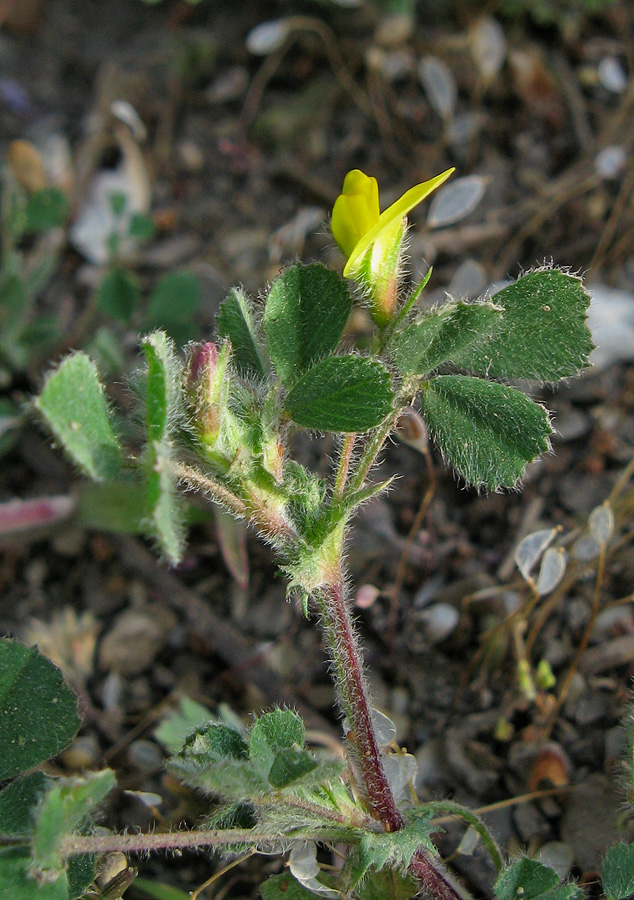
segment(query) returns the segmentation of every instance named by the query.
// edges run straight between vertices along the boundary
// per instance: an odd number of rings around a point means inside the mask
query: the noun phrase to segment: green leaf
[[[154,236],[156,228],[153,221],[149,216],[139,213],[134,213],[131,217],[128,229],[128,235],[139,240],[149,240]]]
[[[87,823],[91,814],[116,784],[113,770],[106,769],[98,772],[91,772],[82,777],[58,778],[39,804],[36,815],[32,846],[34,865],[43,870],[63,868],[64,863],[59,854],[59,847],[64,838],[82,825]]]
[[[172,565],[176,565],[181,559],[184,545],[183,504],[178,494],[171,466],[172,450],[170,436],[180,417],[179,399],[182,376],[182,365],[175,355],[173,343],[163,331],[155,331],[143,339],[141,343],[147,365],[146,416],[148,444],[142,463],[146,487],[146,521],[148,533],[156,539],[161,550]]]
[[[234,288],[222,304],[216,321],[219,338],[229,338],[233,351],[232,358],[242,374],[259,378],[264,378],[268,369],[265,352],[257,332],[248,298],[240,288]]]
[[[170,761],[170,766],[188,785],[200,788],[210,794],[231,801],[240,801],[261,797],[267,790],[266,782],[258,774],[249,758],[248,746],[243,737],[234,729],[218,722],[210,722],[189,735],[180,753]]]
[[[155,539],[161,552],[172,566],[178,565],[182,557],[185,543],[184,506],[182,499],[178,493],[171,467],[172,448],[170,443],[154,441],[149,447],[143,461],[146,481],[146,515],[143,521],[149,536]]]
[[[420,884],[411,876],[392,870],[368,872],[363,882],[357,889],[358,900],[409,900],[420,891]]]
[[[29,304],[29,298],[23,278],[17,272],[5,271],[10,268],[6,266],[0,281],[0,335],[3,344],[8,344],[21,329]]]
[[[17,442],[24,419],[24,415],[20,408],[9,399],[0,397],[0,458],[10,451]]]
[[[0,781],[18,774],[56,755],[68,745],[79,726],[76,697],[65,685],[61,671],[34,648],[28,648],[10,639],[0,639]]]
[[[69,900],[69,890],[66,872],[61,870],[53,880],[37,881],[34,872],[32,875],[32,860],[30,854],[22,849],[14,848],[0,849],[0,897],[12,898],[10,900]],[[47,877],[51,877],[47,872]]]
[[[455,358],[480,342],[500,325],[502,318],[502,309],[489,303],[470,303],[458,302],[430,312],[419,321],[410,325],[394,336],[390,344],[394,361],[400,372],[405,375],[413,374],[424,375]]]
[[[69,204],[66,196],[60,188],[49,187],[31,194],[28,199],[24,212],[25,218],[24,232],[37,232],[46,231],[64,224],[69,214]]]
[[[201,303],[202,291],[199,279],[192,273],[184,271],[170,274],[164,277],[153,290],[148,301],[143,327],[147,329],[162,328],[179,344],[183,344],[198,335],[198,327],[195,321],[195,314]]]
[[[101,531],[128,534],[138,534],[143,532],[143,516],[146,491],[141,483],[130,478],[121,478],[114,481],[97,483],[84,481],[77,486],[76,490],[78,505],[74,521],[82,528],[97,529]]]
[[[114,431],[108,407],[95,365],[84,353],[78,352],[69,356],[47,377],[43,390],[34,403],[54,435],[60,442],[76,464],[94,480],[111,479],[118,473],[121,463],[121,449]]]
[[[207,819],[206,828],[224,830],[229,829],[245,829],[254,828],[258,823],[253,804],[246,802],[238,802],[230,805],[221,806]]]
[[[110,193],[108,198],[113,215],[117,218],[121,217],[127,208],[129,201],[128,195],[124,192],[120,191],[114,191]]]
[[[0,836],[29,837],[34,829],[34,812],[42,796],[52,784],[52,780],[39,771],[15,780],[0,792]]]
[[[141,292],[138,281],[135,275],[125,269],[117,267],[108,272],[98,288],[96,298],[97,306],[101,312],[117,321],[128,323],[139,305],[141,298]]]
[[[178,415],[178,405],[179,389],[182,376],[182,366],[175,356],[174,345],[165,332],[159,330],[153,332],[142,339],[141,346],[147,363],[147,383],[146,416],[149,441],[159,441],[167,437],[173,421]]]
[[[303,375],[290,392],[286,400],[286,410],[293,421],[307,428],[324,431],[345,432],[364,432],[376,426],[391,412],[394,398],[387,369],[380,363],[356,356],[343,356],[324,359]]]
[[[247,759],[249,754],[248,745],[240,733],[226,725],[211,721],[188,736],[181,752],[182,757],[194,760],[201,765],[227,759]]]
[[[527,464],[549,448],[549,436],[552,432],[546,410],[516,390],[494,382],[463,376],[441,376],[428,381],[421,396],[421,411],[433,437],[446,459],[468,483],[494,490],[503,487],[513,487],[522,476]]]
[[[546,269],[525,275],[493,296],[491,301],[504,308],[504,315],[499,329],[481,344],[468,349],[453,361],[461,367],[476,374],[500,378],[516,378],[554,381],[577,374],[579,370],[588,364],[588,358],[593,346],[591,334],[586,324],[586,312],[590,299],[579,278],[554,269]]]
[[[94,854],[84,854],[71,857],[68,861],[66,873],[68,882],[69,900],[78,900],[78,898],[83,898],[87,890],[95,879],[97,856]]]
[[[270,356],[283,384],[288,388],[314,363],[330,354],[337,347],[350,312],[352,303],[346,283],[339,275],[328,270],[321,264],[295,265],[285,271],[274,281],[266,301],[263,324],[267,336]]]
[[[84,348],[90,357],[97,363],[99,370],[107,376],[121,373],[125,366],[122,342],[112,329],[104,325],[98,329],[85,344]]]
[[[297,881],[290,873],[290,872],[281,874],[271,877],[260,886],[260,892],[263,900],[315,900],[315,893],[306,888]]]
[[[256,719],[250,732],[249,755],[255,769],[264,779],[268,777],[277,754],[281,751],[294,748],[302,750],[304,743],[304,723],[298,714],[290,710],[275,709],[262,715]]]
[[[300,779],[317,768],[317,763],[307,751],[296,748],[289,748],[277,752],[268,775],[268,782],[277,789],[281,789]]]
[[[175,753],[181,750],[187,736],[196,729],[200,728],[208,723],[212,717],[208,708],[186,696],[182,696],[179,702],[178,708],[170,712],[161,722],[154,732],[155,738],[171,753]]]
[[[139,890],[155,900],[190,900],[191,894],[172,887],[168,885],[163,884],[144,878],[140,877],[135,880],[134,885],[135,890]]]
[[[415,852],[422,846],[435,856],[436,851],[431,840],[431,834],[439,829],[431,823],[432,810],[420,809],[412,812],[412,820],[403,828],[398,831],[386,834],[365,832],[360,840],[358,861],[355,873],[355,883],[361,880],[370,869],[380,870],[389,863],[392,868],[400,869],[405,872]]]
[[[603,890],[608,900],[624,900],[634,894],[634,844],[619,843],[607,850],[601,869],[601,875]]]
[[[497,900],[575,900],[582,896],[582,891],[575,884],[560,884],[559,876],[556,871],[534,860],[527,858],[521,858],[510,864],[498,877],[494,885],[494,890]]]
[[[45,356],[50,345],[60,337],[60,332],[57,319],[53,316],[38,315],[36,319],[27,323],[22,330],[19,336],[20,345],[25,348],[28,358],[41,358]]]
[[[201,765],[199,759],[182,754],[169,762],[168,768],[177,774],[184,783],[191,787],[197,788],[214,797],[219,797],[230,802],[240,802],[252,799],[259,800],[270,791],[268,784],[255,770],[250,760],[223,759],[215,763],[208,763]]]

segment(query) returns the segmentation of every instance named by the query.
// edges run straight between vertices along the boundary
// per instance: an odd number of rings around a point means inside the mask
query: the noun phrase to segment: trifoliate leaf
[[[620,843],[607,850],[601,869],[601,875],[603,890],[608,900],[625,900],[634,894],[634,845],[630,844]]]
[[[219,338],[229,338],[232,348],[232,358],[242,374],[263,378],[268,368],[265,351],[257,331],[253,315],[248,298],[243,291],[238,288],[234,288],[222,304],[216,321]]]
[[[59,853],[60,845],[64,837],[72,832],[88,820],[95,808],[106,796],[115,784],[115,776],[112,770],[107,769],[97,772],[91,772],[81,777],[65,778],[57,779],[45,795],[36,812],[32,847],[34,863],[41,869],[62,869],[64,862]]]
[[[274,759],[268,775],[268,781],[275,789],[281,789],[299,780],[317,768],[317,763],[307,751],[292,747],[279,751]]]
[[[503,314],[502,309],[489,303],[472,303],[456,302],[432,311],[394,336],[391,342],[392,356],[400,372],[405,375],[413,374],[424,375],[464,353],[482,341],[500,326]]]
[[[285,387],[291,387],[311,365],[334,351],[338,344],[351,309],[352,301],[346,284],[340,276],[319,264],[293,266],[282,273],[273,283],[266,301],[263,324],[267,336],[270,356]]]
[[[304,724],[300,716],[290,710],[277,709],[266,713],[256,719],[250,733],[249,752],[250,758],[257,771],[264,777],[268,777],[277,754],[281,751],[294,748],[302,750],[304,742]]]
[[[391,411],[394,398],[387,369],[380,363],[356,356],[343,356],[324,359],[303,375],[290,392],[286,401],[286,410],[293,421],[307,428],[335,432],[364,432],[378,425]]]
[[[34,648],[24,646],[12,640],[2,639],[0,643],[0,782],[20,773],[56,755],[68,745],[80,724],[77,714],[77,699],[64,682],[61,671]]]
[[[34,404],[55,436],[60,442],[73,460],[87,475],[96,480],[113,478],[118,472],[121,464],[121,449],[113,427],[108,407],[95,365],[84,353],[78,352],[69,356],[49,375],[39,396],[35,399]]]
[[[559,874],[553,869],[535,860],[527,858],[521,858],[510,864],[498,877],[494,885],[494,892],[497,900],[576,900],[582,896],[582,892],[579,887],[573,884],[560,884]]]
[[[446,459],[468,483],[494,490],[503,487],[513,487],[522,476],[527,464],[549,448],[549,436],[552,432],[546,411],[519,391],[494,382],[463,376],[441,376],[428,381],[421,396],[421,411],[433,437]]]
[[[484,342],[466,350],[454,362],[467,371],[496,378],[514,378],[554,381],[575,375],[588,364],[589,355],[593,348],[592,336],[586,324],[586,312],[590,299],[579,278],[555,269],[546,269],[527,274],[494,295],[490,300],[503,308],[504,314],[499,328]]]

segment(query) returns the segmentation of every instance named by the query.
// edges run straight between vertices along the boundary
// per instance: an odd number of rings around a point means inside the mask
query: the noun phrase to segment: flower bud
[[[222,412],[228,392],[228,381],[225,376],[229,357],[229,344],[222,345],[220,352],[214,342],[206,342],[192,347],[189,358],[188,375],[188,386],[190,398],[194,412],[194,423],[198,435],[205,444],[211,447],[216,443],[220,429],[222,418]]]

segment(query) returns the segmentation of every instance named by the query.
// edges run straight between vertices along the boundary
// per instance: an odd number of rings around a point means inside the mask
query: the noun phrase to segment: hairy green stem
[[[503,855],[495,840],[480,817],[460,804],[449,800],[431,801],[425,804],[426,808],[439,812],[447,813],[452,817],[457,817],[462,819],[477,832],[484,845],[488,851],[495,867],[498,872],[502,870],[504,863]]]
[[[345,489],[356,438],[355,432],[346,434],[342,448],[334,486],[333,496],[335,501],[340,501]]]
[[[353,478],[351,479],[350,486],[351,491],[359,490],[363,485],[368,474],[375,462],[378,455],[401,413],[401,409],[399,404],[398,411],[392,414],[382,422],[372,434],[364,448]]]
[[[188,488],[199,491],[210,499],[240,518],[245,518],[247,514],[247,507],[243,500],[222,485],[205,476],[195,468],[176,462],[173,466],[173,472],[182,484]]]
[[[59,852],[63,858],[89,853],[103,854],[112,852],[141,853],[169,850],[211,848],[220,848],[233,845],[248,844],[259,847],[265,845],[278,846],[280,842],[279,831],[254,833],[254,829],[238,829],[206,830],[202,829],[159,833],[101,834],[87,835],[71,834],[64,837],[61,842]],[[339,840],[341,836],[341,829],[334,829],[331,836],[327,829],[319,829],[319,837],[326,841],[330,839]],[[307,835],[302,831],[301,839],[308,839]]]

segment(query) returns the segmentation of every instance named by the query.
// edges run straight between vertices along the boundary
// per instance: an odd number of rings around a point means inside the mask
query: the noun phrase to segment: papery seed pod
[[[17,181],[29,193],[34,193],[43,190],[47,184],[47,180],[44,165],[40,154],[33,144],[24,140],[13,140],[7,149],[6,156],[7,161]]]
[[[428,445],[428,432],[424,421],[418,412],[411,407],[405,407],[402,412],[397,421],[395,427],[396,436],[404,443],[416,450],[422,453],[426,452]]]
[[[528,787],[531,792],[535,791],[546,785],[558,788],[566,787],[569,783],[569,762],[563,750],[558,744],[551,743],[546,745],[541,749],[532,762]]]

